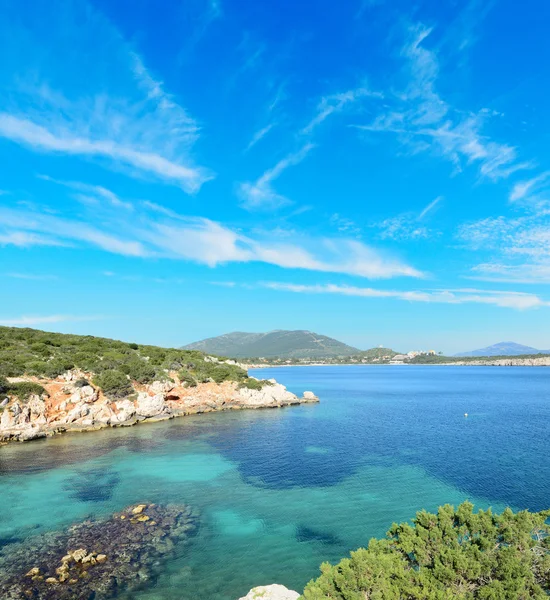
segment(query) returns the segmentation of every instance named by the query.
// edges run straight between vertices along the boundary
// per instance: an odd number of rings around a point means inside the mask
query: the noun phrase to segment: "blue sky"
[[[549,137],[550,45],[547,40],[548,4],[542,0],[438,0],[422,1],[380,0],[247,2],[242,0],[135,1],[75,0],[44,2],[0,0],[0,161],[0,323],[103,336],[173,346],[236,330],[310,329],[364,348],[382,344],[404,351],[425,347],[452,353],[508,339],[550,349],[550,176]]]

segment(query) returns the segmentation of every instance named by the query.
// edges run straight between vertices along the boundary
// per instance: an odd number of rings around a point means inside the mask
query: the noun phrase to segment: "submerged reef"
[[[184,505],[166,505],[144,504],[130,506],[106,519],[88,520],[72,526],[65,531],[45,534],[31,538],[21,543],[7,545],[0,554],[0,599],[7,600],[33,599],[38,600],[107,600],[115,597],[120,593],[140,589],[153,582],[160,571],[163,560],[175,553],[176,549],[187,543],[198,527],[198,519],[189,507]]]

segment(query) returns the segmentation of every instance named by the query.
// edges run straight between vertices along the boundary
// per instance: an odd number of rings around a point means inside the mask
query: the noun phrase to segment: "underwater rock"
[[[189,507],[182,505],[170,505],[140,504],[131,506],[107,519],[99,520],[88,520],[73,526],[63,532],[44,534],[17,544],[11,544],[5,547],[0,554],[0,599],[5,600],[22,600],[31,598],[37,600],[108,600],[123,592],[136,590],[153,583],[160,571],[162,559],[173,553],[177,545],[185,544],[196,530],[198,521]]]
[[[80,469],[63,484],[63,489],[67,490],[72,498],[76,499],[83,502],[104,502],[110,500],[116,487],[120,481],[120,475],[116,472],[99,468]]]

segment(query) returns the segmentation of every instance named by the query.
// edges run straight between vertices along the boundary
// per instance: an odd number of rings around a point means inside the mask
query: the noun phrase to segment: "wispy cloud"
[[[310,143],[306,143],[296,152],[288,155],[277,163],[274,167],[265,171],[261,177],[254,182],[245,182],[238,185],[238,192],[241,199],[241,206],[248,210],[263,210],[276,208],[291,202],[288,198],[278,193],[273,189],[272,184],[282,173],[290,167],[299,164],[315,146]]]
[[[198,124],[147,68],[143,60],[105,17],[90,4],[85,5],[86,18],[82,19],[80,12],[83,6],[79,2],[58,4],[56,21],[44,36],[38,23],[41,11],[29,11],[11,25],[10,35],[4,35],[6,54],[23,55],[19,61],[7,61],[0,82],[0,136],[36,152],[77,157],[93,161],[107,168],[176,185],[190,193],[196,193],[204,183],[214,176],[210,171],[194,163],[191,153],[199,134]],[[79,31],[79,36],[67,36],[67,31]],[[55,81],[55,89],[47,85],[46,81]],[[93,53],[89,48],[93,39]]]
[[[54,233],[59,244],[70,244],[78,247],[92,246],[111,253],[142,258],[151,257],[187,260],[212,267],[231,262],[260,262],[286,268],[347,274],[376,279],[399,277],[423,277],[422,272],[402,261],[356,240],[336,238],[312,238],[305,235],[297,236],[301,243],[291,243],[266,231],[247,234],[208,219],[181,215],[175,218],[158,210],[158,206],[151,210],[137,204],[133,219],[126,219],[119,211],[90,208],[86,223],[40,212],[11,208],[0,208],[0,225],[9,230],[23,231],[29,237]]]
[[[67,243],[57,239],[44,235],[23,231],[13,230],[5,233],[0,233],[0,246],[6,246],[11,245],[22,248],[26,248],[34,246],[67,246]]]
[[[432,29],[418,24],[409,28],[409,38],[402,50],[402,55],[406,62],[407,87],[402,91],[394,94],[385,94],[386,105],[371,123],[354,125],[360,131],[375,133],[388,133],[396,135],[401,143],[407,146],[414,152],[431,151],[444,157],[452,162],[457,173],[467,165],[477,163],[481,176],[492,180],[505,179],[518,170],[532,168],[532,163],[528,161],[519,162],[517,149],[505,143],[495,142],[481,132],[490,115],[485,109],[476,114],[458,110],[442,98],[437,89],[439,74],[439,62],[436,52],[426,47]]]
[[[110,159],[116,162],[156,176],[164,180],[176,182],[189,192],[196,193],[203,183],[212,177],[203,170],[170,160],[158,154],[122,145],[107,137],[103,139],[92,139],[80,136],[78,130],[82,124],[70,123],[58,123],[55,129],[51,130],[26,118],[21,118],[5,113],[0,113],[0,136],[30,147],[37,150],[84,156],[96,156]],[[62,131],[68,124],[69,130]]]
[[[462,225],[457,232],[458,239],[471,249],[477,251],[485,251],[492,254],[492,258],[474,266],[470,277],[478,280],[532,283],[550,283],[550,227],[548,223],[549,211],[539,211],[538,213],[512,218],[507,218],[503,216],[487,218]]]
[[[443,200],[443,196],[438,196],[423,209],[420,213],[418,217],[419,220],[423,220],[427,215],[430,212]]]
[[[244,151],[247,152],[253,147],[271,131],[276,125],[275,123],[270,123],[259,130],[255,132],[252,138]]]
[[[94,198],[106,200],[113,206],[119,208],[123,208],[132,212],[133,208],[132,203],[122,200],[113,192],[102,186],[96,185],[91,185],[86,183],[74,181],[67,181],[55,179],[46,175],[37,175],[40,179],[64,186],[82,193],[91,195]]]
[[[380,231],[379,236],[381,239],[404,240],[411,240],[426,239],[430,237],[431,233],[429,229],[420,223],[418,219],[412,213],[404,213],[383,220],[375,225]]]
[[[82,242],[98,247],[106,251],[129,256],[144,256],[148,253],[140,242],[123,240],[119,236],[105,232],[88,224],[51,215],[6,208],[0,208],[0,225],[12,230],[0,236],[0,244],[23,246],[43,245],[60,246]]]
[[[33,316],[22,316],[14,318],[0,318],[0,325],[7,326],[31,326],[67,322],[75,322],[84,321],[101,320],[105,318],[104,316],[95,315],[89,316],[61,315]]]
[[[373,225],[380,230],[379,238],[386,239],[390,239],[398,241],[426,239],[435,235],[440,235],[441,232],[427,227],[424,222],[429,214],[442,201],[443,197],[439,196],[431,202],[419,213],[415,213],[411,211],[400,214],[383,220]]]
[[[540,199],[540,192],[543,192],[548,186],[548,181],[550,177],[550,171],[545,171],[539,175],[528,180],[518,182],[514,186],[510,194],[510,202],[516,202],[520,200],[528,200],[526,199],[535,200]]]
[[[317,107],[317,112],[310,122],[301,130],[301,134],[310,134],[331,115],[343,111],[347,106],[351,105],[361,99],[367,97],[383,98],[383,94],[379,92],[373,91],[365,87],[358,88],[349,90],[345,92],[325,96],[321,98]]]
[[[409,291],[387,290],[341,285],[328,284],[316,285],[307,285],[271,282],[261,284],[265,287],[276,290],[296,293],[319,294],[333,294],[347,296],[354,296],[366,298],[391,298],[411,302],[457,304],[472,303],[492,305],[520,310],[549,306],[550,302],[545,301],[536,295],[520,292],[507,292],[484,290],[441,290],[429,291],[417,290]]]

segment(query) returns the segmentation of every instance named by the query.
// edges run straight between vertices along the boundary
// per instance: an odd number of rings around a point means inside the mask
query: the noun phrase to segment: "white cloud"
[[[507,308],[511,308],[519,310],[549,306],[549,302],[544,301],[537,295],[520,292],[507,292],[484,290],[443,290],[427,291],[419,290],[407,291],[385,290],[333,284],[309,285],[269,282],[261,285],[271,289],[296,293],[319,294],[331,294],[372,298],[392,298],[411,302],[457,304],[470,303],[487,304]]]
[[[131,240],[123,240],[119,236],[105,232],[100,229],[81,222],[41,213],[22,211],[6,208],[0,208],[0,225],[13,230],[0,237],[0,244],[11,244],[21,246],[44,245],[63,246],[70,242],[84,242],[100,248],[106,251],[127,256],[144,256],[148,253],[140,242]]]
[[[514,218],[497,217],[484,219],[462,225],[457,232],[457,237],[473,250],[491,251],[493,255],[490,259],[473,266],[471,278],[489,281],[501,281],[531,283],[548,283],[550,279],[550,225],[548,221],[549,211],[540,211],[537,213]]]
[[[461,171],[465,165],[478,164],[480,175],[492,180],[505,179],[518,170],[532,168],[532,162],[518,162],[518,153],[515,147],[494,141],[481,133],[485,123],[492,115],[485,109],[476,114],[462,112],[452,106],[440,96],[437,87],[439,75],[439,62],[436,52],[427,48],[426,44],[432,30],[419,24],[409,29],[409,39],[401,52],[406,61],[406,72],[408,83],[404,90],[393,94],[385,94],[385,105],[375,119],[369,124],[352,125],[357,129],[374,133],[391,133],[397,135],[400,142],[415,152],[431,151],[444,157],[452,162],[456,171]]]
[[[96,185],[92,185],[75,181],[70,181],[58,180],[45,175],[37,175],[41,179],[54,183],[91,195],[92,199],[103,199],[108,201],[113,206],[117,208],[123,208],[132,212],[133,208],[132,203],[120,199],[116,194],[102,186]]]
[[[428,213],[432,211],[443,199],[443,196],[438,196],[423,209],[419,215],[418,218],[420,220],[424,219]]]
[[[345,107],[354,103],[362,98],[371,97],[381,98],[384,96],[379,92],[372,91],[364,87],[361,87],[340,93],[329,95],[322,97],[318,105],[316,114],[313,118],[301,131],[302,134],[308,134],[312,133],[314,129],[326,120],[330,115],[343,111]]]
[[[273,189],[272,184],[284,171],[290,167],[300,163],[315,146],[310,143],[306,143],[301,149],[294,153],[288,155],[277,163],[274,167],[265,171],[261,177],[254,182],[245,182],[238,185],[238,192],[242,201],[241,205],[248,210],[263,210],[276,208],[291,202],[289,199],[279,194]]]
[[[440,235],[440,232],[429,228],[422,222],[444,197],[440,196],[431,201],[418,215],[413,212],[406,212],[386,219],[373,225],[380,230],[379,236],[383,239],[390,239],[398,241],[426,239],[436,235]]]
[[[429,229],[423,225],[410,213],[406,213],[383,220],[375,226],[380,229],[380,238],[384,239],[401,240],[412,240],[425,239],[429,238],[431,234]]]
[[[531,179],[519,182],[515,184],[510,194],[510,201],[515,202],[521,200],[528,199],[532,194],[536,194],[542,190],[550,176],[550,171],[547,171]]]
[[[270,123],[254,133],[254,135],[245,149],[245,152],[249,151],[253,147],[271,131],[276,125],[275,123]]]
[[[82,158],[133,176],[144,177],[177,185],[189,193],[194,193],[213,176],[208,170],[194,163],[191,153],[200,131],[197,123],[147,68],[142,59],[109,20],[89,3],[68,3],[56,4],[56,18],[50,25],[47,37],[42,34],[42,12],[27,11],[15,22],[0,27],[6,57],[18,57],[6,61],[0,77],[0,136],[37,152]],[[44,82],[55,82],[54,88]]]
[[[155,153],[123,145],[111,139],[92,139],[80,136],[78,130],[83,124],[72,123],[67,130],[64,124],[59,123],[54,131],[25,118],[21,118],[5,113],[0,113],[0,136],[41,151],[57,152],[72,155],[103,157],[158,177],[164,180],[176,182],[184,189],[190,193],[197,192],[205,181],[211,178],[204,170],[173,161]]]
[[[0,246],[14,245],[21,248],[25,248],[35,246],[66,246],[67,244],[57,239],[42,235],[23,231],[12,230],[6,233],[0,233]]]
[[[27,236],[41,236],[46,233],[55,232],[55,240],[62,244],[94,246],[108,252],[127,256],[184,259],[212,267],[229,262],[260,262],[286,268],[300,269],[347,274],[376,279],[390,278],[399,276],[412,277],[422,277],[424,273],[398,259],[387,255],[356,240],[336,238],[313,238],[297,235],[300,243],[289,243],[265,230],[248,235],[208,219],[179,215],[176,219],[162,213],[157,205],[149,212],[138,212],[139,204],[132,219],[127,219],[117,211],[92,207],[89,212],[89,221],[85,223],[35,211],[11,209],[0,209],[0,224],[9,229],[24,230]]]

